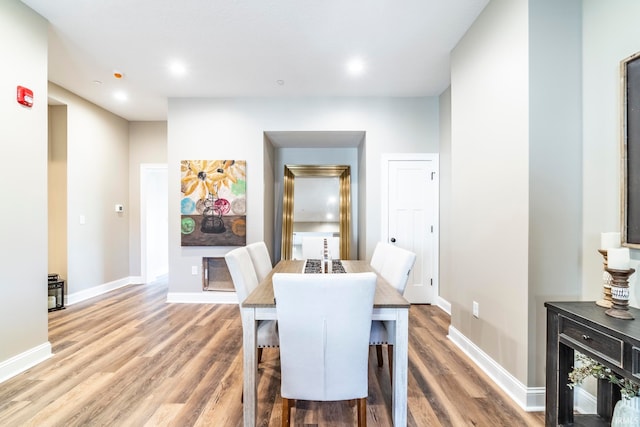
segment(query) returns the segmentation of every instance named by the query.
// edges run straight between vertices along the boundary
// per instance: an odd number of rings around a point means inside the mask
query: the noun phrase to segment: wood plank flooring
[[[167,283],[156,283],[147,285],[132,285],[49,314],[49,338],[55,354],[52,358],[0,385],[0,426],[226,426],[242,426],[242,335],[239,311],[236,305],[185,304],[166,304]],[[410,315],[408,425],[413,427],[434,426],[543,426],[544,413],[525,413],[502,392],[446,338],[450,317],[435,306],[411,306]],[[259,426],[280,426],[279,362],[277,349],[265,349],[259,369]],[[292,416],[296,426],[355,426],[355,408],[345,403],[298,402]],[[390,426],[390,386],[386,360],[383,369],[378,368],[373,349],[370,354],[369,395],[367,406],[367,419],[369,427]]]

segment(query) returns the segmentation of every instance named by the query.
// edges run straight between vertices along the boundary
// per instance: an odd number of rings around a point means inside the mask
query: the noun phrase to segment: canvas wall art
[[[621,92],[622,96],[622,128],[620,133],[622,138],[622,177],[621,205],[622,215],[622,240],[624,245],[636,249],[640,249],[640,51],[621,61],[620,65],[622,88]]]
[[[181,165],[181,246],[246,246],[246,161],[232,160],[182,160]]]

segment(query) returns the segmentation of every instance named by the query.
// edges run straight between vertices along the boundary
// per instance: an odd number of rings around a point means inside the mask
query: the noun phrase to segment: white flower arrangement
[[[588,377],[593,377],[599,379],[606,379],[610,382],[620,387],[622,398],[629,399],[640,394],[640,385],[625,378],[620,378],[613,373],[610,369],[591,358],[577,352],[576,359],[579,362],[569,374],[569,388],[573,389],[576,385],[580,385]]]

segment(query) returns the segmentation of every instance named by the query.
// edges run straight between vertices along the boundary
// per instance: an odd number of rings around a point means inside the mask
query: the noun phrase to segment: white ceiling
[[[449,53],[490,0],[140,0],[21,0],[52,23],[49,30],[49,80],[128,120],[166,120],[168,97],[246,97],[351,96],[437,96],[449,85]],[[356,78],[346,73],[346,62],[357,56],[364,62],[365,71]],[[175,60],[183,62],[188,72],[179,78],[169,74],[169,64]],[[124,91],[129,99],[121,102],[114,98],[115,91]],[[115,69],[125,74],[119,81],[112,76]]]

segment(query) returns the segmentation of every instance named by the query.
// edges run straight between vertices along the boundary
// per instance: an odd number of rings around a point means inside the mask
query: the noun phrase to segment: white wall
[[[0,56],[4,65],[0,70],[0,160],[0,189],[4,202],[0,227],[0,239],[3,245],[0,261],[0,294],[3,298],[0,313],[0,381],[50,356],[51,349],[47,339],[48,329],[47,298],[47,139],[47,22],[17,0],[0,1]],[[16,102],[16,88],[19,84],[30,89],[34,92],[33,108],[26,108]]]
[[[67,106],[67,191],[68,263],[67,288],[70,299],[92,288],[127,279],[129,275],[129,213],[128,208],[129,190],[128,122],[54,84],[49,82],[49,97]],[[115,204],[122,204],[126,207],[123,213],[115,213]],[[80,224],[81,215],[85,220],[85,224]]]
[[[620,167],[621,151],[621,130],[620,61],[640,51],[640,26],[637,21],[640,11],[640,2],[633,0],[611,0],[604,2],[593,0],[583,0],[583,95],[584,103],[583,174],[584,178],[583,201],[583,232],[584,242],[582,254],[583,264],[583,298],[587,300],[601,299],[602,293],[602,257],[597,251],[600,241],[600,232],[621,231],[620,200],[621,171]],[[640,283],[637,272],[630,281],[631,305],[640,308]],[[638,271],[640,255],[637,250],[632,250],[633,265]]]
[[[438,152],[438,98],[311,98],[267,99],[240,98],[236,99],[170,99],[168,122],[169,204],[169,253],[170,265],[169,282],[170,292],[201,292],[201,277],[191,275],[191,265],[201,265],[202,256],[220,256],[228,252],[229,247],[181,247],[179,225],[179,160],[194,159],[228,158],[247,161],[247,243],[263,239],[271,232],[264,220],[264,207],[273,202],[264,200],[274,194],[265,194],[261,181],[265,175],[265,157],[270,151],[264,147],[264,131],[318,131],[353,130],[366,132],[366,150],[362,150],[366,167],[367,192],[366,199],[366,225],[361,222],[359,243],[370,254],[380,235],[379,191],[380,155],[384,152]],[[273,172],[280,175],[280,169]]]

